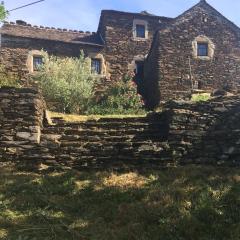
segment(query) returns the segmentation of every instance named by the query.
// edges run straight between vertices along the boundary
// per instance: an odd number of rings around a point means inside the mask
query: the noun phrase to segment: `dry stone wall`
[[[182,164],[194,163],[197,164],[216,164],[220,165],[224,164],[231,165],[240,165],[240,153],[239,149],[240,143],[240,96],[233,96],[231,97],[219,97],[207,102],[195,104],[188,103],[170,102],[166,104],[166,110],[169,114],[169,128],[168,143],[173,152],[172,153],[175,162]]]
[[[166,103],[162,112],[151,114],[146,117],[124,118],[102,118],[98,120],[91,120],[84,122],[69,123],[60,118],[53,119],[53,124],[48,124],[44,117],[45,104],[39,92],[29,89],[1,88],[0,96],[0,161],[12,161],[36,167],[42,164],[53,166],[64,166],[81,169],[106,169],[145,168],[149,167],[154,168],[170,166],[175,166],[179,164],[205,164],[238,166],[240,162],[240,96],[218,97],[208,102],[196,103],[171,101]]]
[[[43,120],[44,115],[45,105],[44,101],[41,95],[38,91],[31,89],[0,88],[0,159],[13,160],[23,153],[24,150],[32,148],[34,144],[40,144],[40,139]]]

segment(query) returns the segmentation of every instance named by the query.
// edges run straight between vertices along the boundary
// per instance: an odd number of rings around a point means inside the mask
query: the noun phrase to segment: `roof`
[[[32,26],[32,25],[20,20],[19,20],[15,22],[17,23],[11,22],[4,22],[3,26],[1,27],[0,32],[2,35],[6,35],[20,37],[45,40],[58,41],[67,43],[80,44],[89,45],[93,46],[100,47],[104,46],[103,42],[100,36],[96,33],[86,32],[74,30],[50,28],[51,27],[36,26]]]
[[[224,16],[222,14],[209,4],[208,4],[206,0],[199,0],[201,1],[177,17],[164,28],[159,31],[166,31],[164,30],[170,29],[175,26],[180,24],[185,21],[189,19],[185,17],[197,8],[201,8],[204,9],[210,14],[214,15],[218,17],[218,19],[227,24],[233,30],[240,34],[240,29],[239,27]]]
[[[218,19],[227,24],[232,30],[236,32],[237,36],[239,36],[240,38],[240,29],[239,27],[224,16],[213,7],[209,4],[208,4],[206,0],[200,0],[200,2],[195,5],[177,17],[173,19],[168,23],[161,29],[157,31],[156,32],[153,39],[149,53],[147,59],[154,50],[154,45],[157,40],[157,38],[162,34],[160,33],[171,31],[169,30],[174,30],[174,27],[183,23],[184,22],[189,20],[189,18],[186,18],[186,16],[196,9],[199,8],[205,9],[209,14],[212,14],[218,17]]]
[[[102,10],[101,15],[103,15],[107,13],[113,14],[128,15],[134,16],[137,17],[152,18],[159,19],[163,21],[165,20],[166,21],[171,21],[173,18],[161,16],[157,16],[149,13],[147,11],[143,11],[139,13],[134,13],[121,11],[113,10]]]

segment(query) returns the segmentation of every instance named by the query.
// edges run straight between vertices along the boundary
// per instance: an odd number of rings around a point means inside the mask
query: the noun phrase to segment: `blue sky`
[[[40,25],[72,29],[83,30],[96,31],[98,25],[100,13],[102,9],[110,9],[133,12],[139,12],[145,10],[151,13],[161,16],[175,17],[177,16],[198,2],[198,0],[45,0],[45,2],[23,9],[12,12],[8,19],[10,21],[14,21],[20,19],[35,25]],[[207,0],[210,4],[240,27],[240,0]],[[5,5],[8,10],[35,1],[33,0],[5,0]]]

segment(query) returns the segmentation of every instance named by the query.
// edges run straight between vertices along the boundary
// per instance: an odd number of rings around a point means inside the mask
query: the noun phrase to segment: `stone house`
[[[132,72],[136,69],[138,73],[142,71],[145,58],[149,51],[154,34],[158,29],[163,27],[172,20],[166,17],[160,17],[152,15],[146,12],[136,13],[131,13],[109,10],[102,10],[98,29],[95,33],[64,29],[58,29],[40,26],[33,26],[21,20],[15,22],[5,22],[0,30],[1,36],[1,61],[7,66],[7,70],[16,74],[26,83],[28,75],[34,72],[38,64],[41,64],[42,60],[41,51],[42,49],[53,55],[75,57],[79,56],[80,50],[84,51],[85,55],[91,58],[92,66],[93,70],[99,74],[104,78],[108,80],[119,80],[125,73]]]
[[[153,108],[158,105],[160,101],[165,101],[171,99],[185,98],[191,95],[191,92],[197,90],[210,91],[214,89],[225,89],[229,91],[237,90],[237,88],[240,83],[240,29],[217,11],[204,0],[201,0],[199,3],[173,20],[170,24],[156,32],[152,45],[145,63],[145,76],[144,80],[145,98],[149,107]]]
[[[237,84],[240,76],[239,53],[239,28],[220,14],[203,0],[195,6],[176,18],[172,18],[156,16],[144,11],[140,13],[132,13],[110,10],[102,10],[98,28],[96,33],[64,29],[58,29],[40,26],[33,26],[23,21],[5,22],[0,30],[1,38],[1,62],[5,64],[8,71],[18,75],[23,82],[27,84],[28,76],[36,71],[38,65],[42,63],[41,49],[52,55],[78,57],[81,49],[91,60],[91,68],[107,81],[122,79],[123,74],[135,72],[135,80],[148,105],[154,107],[161,100],[185,97],[193,88],[208,89],[217,88],[227,85],[234,88]]]

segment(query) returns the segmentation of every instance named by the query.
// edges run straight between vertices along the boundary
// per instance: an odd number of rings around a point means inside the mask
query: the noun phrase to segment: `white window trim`
[[[149,34],[148,29],[148,22],[144,20],[136,19],[134,19],[133,22],[133,39],[139,41],[145,41],[147,40],[149,35],[148,32]],[[145,27],[145,38],[141,38],[137,37],[137,33],[136,28],[137,25],[144,25]]]
[[[203,35],[199,35],[201,36],[196,37],[192,43],[193,52],[193,56],[195,59],[206,60],[210,60],[214,57],[215,47],[215,46],[211,39]],[[208,56],[198,56],[198,43],[206,43],[208,46]]]

